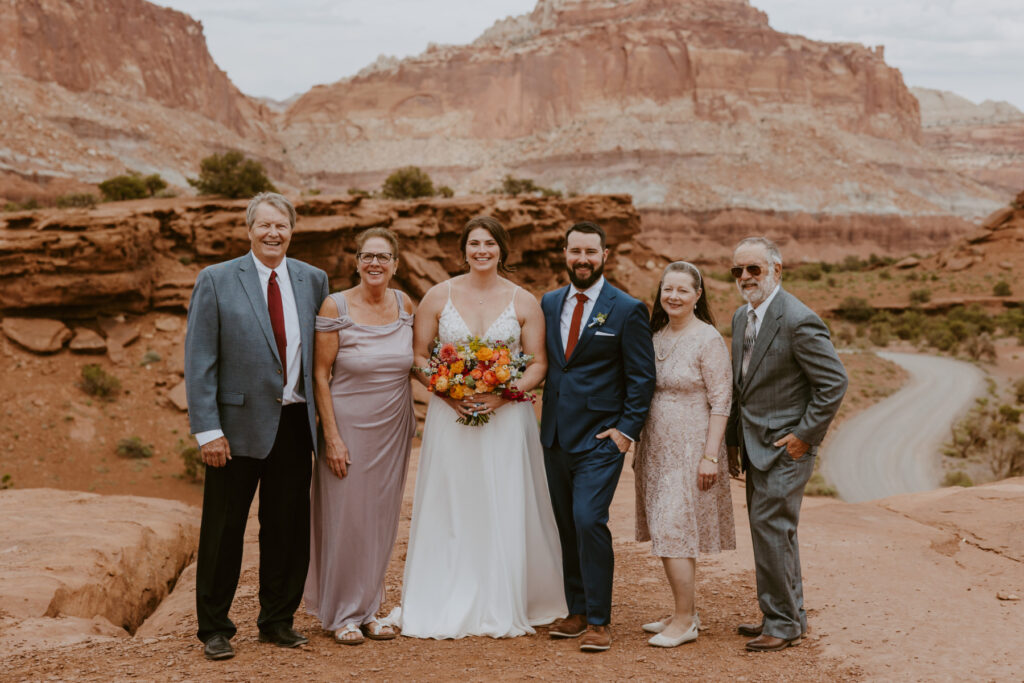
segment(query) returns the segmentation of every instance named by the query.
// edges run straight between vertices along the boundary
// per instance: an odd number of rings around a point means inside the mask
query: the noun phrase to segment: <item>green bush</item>
[[[151,349],[147,350],[140,361],[140,366],[145,367],[153,363],[159,362],[162,359],[159,353]]]
[[[404,199],[433,196],[435,193],[432,181],[429,175],[417,166],[406,166],[395,171],[387,177],[382,187],[381,193],[383,197],[393,199]]]
[[[153,448],[152,444],[145,444],[139,436],[132,436],[132,437],[121,439],[117,442],[116,451],[118,456],[133,459],[151,458],[153,454]]]
[[[869,332],[869,340],[874,346],[881,347],[885,347],[891,342],[894,335],[891,324],[882,320],[881,322],[872,322]]]
[[[501,187],[493,191],[495,194],[505,194],[514,196],[524,194],[540,194],[545,197],[562,197],[562,192],[557,190],[537,185],[532,179],[520,178],[516,178],[509,174],[503,178]]]
[[[911,291],[909,296],[911,304],[923,304],[929,302],[931,298],[931,292],[927,289],[920,289]]]
[[[364,197],[368,197],[371,195],[368,191],[358,188],[348,188],[347,193],[350,195]]]
[[[1024,377],[1015,381],[1013,385],[1013,396],[1017,403],[1020,404],[1024,403]]]
[[[798,279],[812,281],[817,281],[822,279],[824,272],[821,263],[802,263],[789,270],[789,276],[794,279]]]
[[[200,173],[197,179],[189,178],[188,183],[202,195],[216,195],[234,199],[251,197],[261,192],[277,190],[267,177],[263,165],[258,161],[246,158],[241,152],[233,150],[222,154],[214,154],[203,159],[200,164]]]
[[[823,475],[819,472],[814,472],[805,486],[804,494],[810,496],[838,497],[838,493],[836,489],[826,481]]]
[[[14,484],[13,483],[12,477],[9,473],[5,473],[0,479],[0,490],[4,490],[13,488]]]
[[[837,315],[852,322],[865,322],[871,319],[875,314],[875,310],[865,299],[856,297],[849,296],[842,300],[839,306],[836,310]]]
[[[200,482],[204,480],[205,474],[205,464],[202,459],[200,447],[188,444],[182,440],[179,440],[178,449],[183,462],[185,476],[192,482]]]
[[[446,198],[450,198],[454,196],[454,190],[446,185],[441,185],[437,190],[437,194],[441,196]]]
[[[96,364],[88,364],[81,369],[81,381],[79,385],[87,394],[105,399],[110,399],[120,391],[121,384],[118,378],[108,373],[100,366]]]
[[[98,198],[93,193],[73,193],[57,197],[56,204],[58,208],[94,208],[98,202]]]
[[[3,209],[6,212],[12,212],[32,210],[36,210],[40,208],[39,202],[34,198],[32,198],[20,203],[16,202],[5,202]]]
[[[1002,297],[1009,296],[1013,293],[1009,284],[1009,283],[1004,280],[1001,280],[993,286],[993,294],[996,296],[1000,296]]]
[[[112,177],[100,183],[99,188],[105,201],[120,201],[144,198],[150,195],[145,179],[138,172],[130,171],[128,173]]]
[[[962,470],[954,470],[946,473],[942,486],[947,487],[957,486],[964,487],[969,487],[973,486],[973,482],[968,474]]]

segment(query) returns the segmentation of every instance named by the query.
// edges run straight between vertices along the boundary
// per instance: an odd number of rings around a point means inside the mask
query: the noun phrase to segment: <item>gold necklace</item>
[[[665,361],[674,351],[680,340],[684,336],[685,328],[674,335],[674,341],[668,351],[664,353],[656,348],[656,357],[658,361]],[[665,344],[663,343],[659,345],[664,349]],[[664,338],[666,335],[662,333],[661,337]]]

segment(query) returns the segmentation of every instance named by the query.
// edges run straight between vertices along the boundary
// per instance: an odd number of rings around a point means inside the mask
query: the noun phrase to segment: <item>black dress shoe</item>
[[[261,630],[259,634],[259,641],[273,643],[282,647],[293,648],[305,644],[309,642],[308,638],[296,632],[289,626],[278,624],[280,625],[268,626],[265,630]]]
[[[227,637],[222,634],[215,634],[208,639],[204,644],[204,656],[210,660],[219,660],[232,658],[235,653]]]

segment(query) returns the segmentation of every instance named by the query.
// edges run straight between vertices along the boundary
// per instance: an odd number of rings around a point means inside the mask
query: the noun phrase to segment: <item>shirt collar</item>
[[[777,294],[781,286],[781,282],[777,284],[768,297],[755,308],[748,303],[748,311],[752,309],[759,323],[763,320],[771,303]]]
[[[582,293],[585,294],[590,302],[596,301],[603,287],[605,280],[603,274],[595,283],[585,290],[580,290],[573,285],[571,288],[570,296],[574,296],[578,293]]]
[[[287,265],[287,258],[282,259],[282,261],[276,268],[272,269],[261,262],[251,250],[250,254],[256,266],[258,273],[264,278],[269,279],[271,272],[277,272],[279,280],[283,279],[287,279],[288,275]]]

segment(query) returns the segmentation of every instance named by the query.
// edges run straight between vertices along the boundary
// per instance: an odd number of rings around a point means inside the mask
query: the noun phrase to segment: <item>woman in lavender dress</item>
[[[330,295],[323,303],[316,324],[314,381],[317,407],[324,434],[313,476],[311,508],[311,558],[304,596],[306,607],[340,643],[356,645],[368,638],[379,640],[395,638],[396,626],[376,616],[381,604],[385,573],[397,533],[401,501],[415,427],[410,381],[413,362],[412,335],[413,314],[410,299],[388,286],[398,264],[398,243],[394,234],[383,228],[370,228],[357,237],[357,262],[361,282],[351,289]]]

